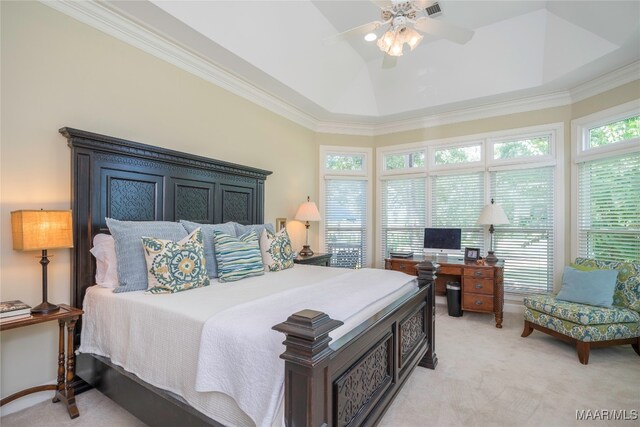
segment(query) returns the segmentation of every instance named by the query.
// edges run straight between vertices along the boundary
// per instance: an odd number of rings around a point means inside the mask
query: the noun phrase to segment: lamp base
[[[38,314],[45,314],[53,312],[59,310],[59,306],[54,304],[52,304],[46,301],[45,301],[40,304],[36,306],[31,309],[31,313]]]
[[[485,263],[491,265],[493,265],[497,263],[498,262],[498,258],[496,256],[493,251],[488,251],[487,255],[485,258]]]
[[[303,245],[303,249],[298,253],[299,255],[300,256],[305,257],[310,256],[314,254],[315,253],[311,250],[309,245]]]

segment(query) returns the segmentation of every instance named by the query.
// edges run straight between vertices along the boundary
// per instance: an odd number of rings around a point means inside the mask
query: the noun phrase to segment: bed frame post
[[[435,350],[435,286],[436,274],[439,269],[439,264],[427,260],[417,265],[418,279],[419,287],[430,286],[430,298],[431,302],[427,309],[427,319],[432,319],[428,327],[428,332],[427,336],[430,341],[427,352],[424,357],[420,360],[419,365],[433,370],[437,366],[438,360]]]
[[[273,327],[274,330],[284,333],[286,337],[284,343],[287,349],[280,357],[285,360],[285,425],[291,427],[314,427],[324,425],[332,425],[329,419],[331,412],[331,392],[330,375],[326,375],[329,355],[333,352],[328,345],[331,340],[328,334],[343,324],[343,322],[331,319],[327,314],[312,310],[302,310],[292,315],[284,322]]]

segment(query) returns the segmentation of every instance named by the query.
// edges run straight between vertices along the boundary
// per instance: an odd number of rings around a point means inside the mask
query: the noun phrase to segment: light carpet
[[[506,313],[503,329],[494,328],[493,316],[466,312],[462,318],[448,317],[445,308],[438,306],[435,348],[439,361],[436,371],[417,367],[378,426],[384,427],[459,426],[503,426],[640,425],[640,420],[605,421],[601,420],[577,421],[577,410],[625,410],[627,419],[640,412],[640,359],[629,345],[591,350],[589,366],[579,364],[574,347],[537,331],[526,338],[521,338],[523,319],[522,314]],[[93,427],[144,426],[140,421],[94,389],[76,397],[81,416],[75,420],[70,420],[63,405],[44,402],[0,419],[1,427],[53,426]]]

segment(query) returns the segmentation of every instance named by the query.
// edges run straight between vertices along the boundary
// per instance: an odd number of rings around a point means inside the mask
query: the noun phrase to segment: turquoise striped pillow
[[[214,230],[214,237],[215,253],[218,269],[218,278],[220,282],[228,282],[240,280],[247,277],[262,275],[264,274],[264,267],[258,240],[256,232],[253,230],[239,237],[234,237],[220,231]]]

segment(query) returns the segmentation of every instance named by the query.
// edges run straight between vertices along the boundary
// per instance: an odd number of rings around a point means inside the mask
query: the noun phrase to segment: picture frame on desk
[[[286,218],[276,218],[275,224],[275,228],[276,232],[280,231],[284,228],[286,228]]]
[[[466,247],[465,250],[464,260],[466,261],[470,261],[474,262],[477,261],[480,257],[480,249],[478,248],[470,248]]]

